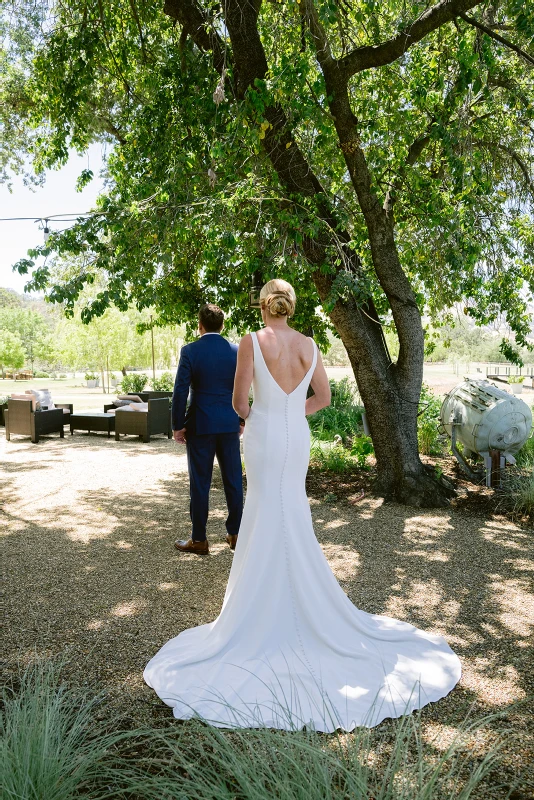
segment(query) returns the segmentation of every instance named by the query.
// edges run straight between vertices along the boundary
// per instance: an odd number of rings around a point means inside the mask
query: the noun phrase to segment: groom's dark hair
[[[217,332],[221,330],[224,322],[224,313],[216,304],[204,304],[199,311],[199,321],[207,332]]]

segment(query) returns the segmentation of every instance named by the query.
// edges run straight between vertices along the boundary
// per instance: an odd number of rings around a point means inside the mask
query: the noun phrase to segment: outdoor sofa
[[[165,397],[160,399],[148,399],[147,410],[132,410],[131,406],[127,408],[117,408],[113,405],[104,405],[104,411],[108,412],[113,410],[115,414],[115,439],[119,440],[121,434],[140,436],[144,442],[149,442],[152,435],[165,434],[168,438],[172,438],[171,413],[169,399]]]

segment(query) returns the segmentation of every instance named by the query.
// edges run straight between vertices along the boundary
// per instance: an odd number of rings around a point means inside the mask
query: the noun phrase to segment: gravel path
[[[130,436],[118,443],[98,434],[45,438],[37,445],[16,437],[8,444],[0,428],[0,496],[6,587],[7,632],[4,643],[8,672],[39,654],[66,656],[68,677],[78,684],[107,690],[135,722],[146,722],[171,713],[142,682],[143,665],[166,640],[186,628],[213,620],[220,608],[233,555],[224,541],[225,495],[216,469],[209,532],[211,556],[178,555],[172,540],[189,536],[187,471],[184,450],[160,436],[147,445]],[[457,510],[422,511],[365,499],[354,507],[343,500],[333,505],[311,498],[316,533],[335,574],[352,601],[366,611],[389,614],[445,636],[461,658],[464,671],[460,685],[448,697],[423,712],[429,727],[441,726],[445,736],[470,711],[486,713],[534,695],[534,666],[529,639],[534,623],[534,535],[503,519],[486,519]],[[506,752],[510,770],[524,769],[524,791],[534,792],[534,779],[527,766],[534,751],[532,716],[525,704],[510,719],[523,741]]]

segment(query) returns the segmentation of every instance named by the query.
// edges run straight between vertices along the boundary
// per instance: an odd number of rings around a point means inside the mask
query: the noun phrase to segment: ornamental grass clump
[[[131,734],[124,732],[110,732],[108,727],[97,721],[95,711],[101,701],[66,687],[60,680],[58,665],[38,663],[24,672],[16,689],[5,687],[2,693],[3,709],[0,718],[0,770],[2,777],[2,797],[6,800],[70,800],[83,796],[98,800],[109,797],[121,797],[120,786],[131,784],[134,776],[126,763],[116,763],[116,746]],[[110,793],[109,786],[113,786],[117,794]]]
[[[78,798],[140,800],[350,800],[354,798],[381,800],[466,800],[490,783],[492,791],[503,789],[503,793],[490,796],[509,796],[513,786],[502,786],[498,754],[507,734],[502,729],[503,713],[445,728],[444,734],[437,725],[428,726],[420,712],[384,722],[373,728],[357,728],[350,733],[321,734],[311,729],[282,731],[268,728],[223,730],[197,718],[181,724],[170,717],[162,728],[120,730],[120,722],[100,700],[62,685],[57,666],[41,663],[25,671],[16,690],[4,689],[1,734],[0,766],[5,800],[74,800]],[[282,702],[278,716],[288,718]]]

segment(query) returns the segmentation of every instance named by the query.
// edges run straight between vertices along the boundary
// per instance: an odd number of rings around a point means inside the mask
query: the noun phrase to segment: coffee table
[[[85,430],[89,433],[92,431],[96,432],[101,431],[106,431],[109,439],[111,433],[115,428],[115,416],[103,412],[89,411],[75,413],[70,415],[70,431],[72,436],[75,429],[80,430]]]

